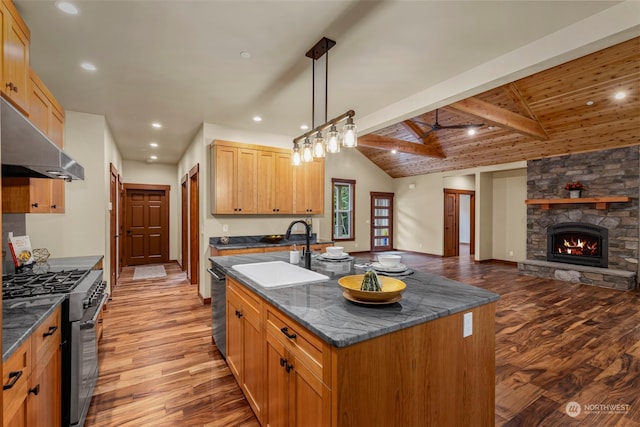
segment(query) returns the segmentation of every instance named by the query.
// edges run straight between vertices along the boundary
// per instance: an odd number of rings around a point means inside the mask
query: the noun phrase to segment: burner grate
[[[2,291],[3,299],[7,299],[54,294],[61,294],[68,293],[73,290],[89,270],[67,270],[69,271],[54,272],[35,274],[30,273],[10,275],[4,275],[2,278]]]

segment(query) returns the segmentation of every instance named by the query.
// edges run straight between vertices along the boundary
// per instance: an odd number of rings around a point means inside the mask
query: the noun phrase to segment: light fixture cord
[[[316,59],[312,58],[312,124],[311,129],[315,129],[315,63]]]
[[[326,39],[325,41],[326,60],[325,63],[325,112],[324,110],[325,116],[324,121],[326,124],[327,120],[328,98],[328,71],[329,53],[328,42]]]

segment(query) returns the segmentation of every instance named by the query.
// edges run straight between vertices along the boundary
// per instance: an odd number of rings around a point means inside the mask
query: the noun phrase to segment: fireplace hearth
[[[547,261],[606,268],[608,267],[608,229],[596,225],[581,223],[561,223],[547,227]]]

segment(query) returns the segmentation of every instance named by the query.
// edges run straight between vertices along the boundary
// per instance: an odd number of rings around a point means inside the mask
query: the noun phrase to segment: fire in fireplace
[[[608,265],[608,230],[602,227],[590,224],[576,223],[563,223],[550,226],[547,230],[547,260],[550,261],[606,268]]]

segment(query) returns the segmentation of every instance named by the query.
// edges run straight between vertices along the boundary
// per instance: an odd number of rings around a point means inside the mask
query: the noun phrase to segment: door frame
[[[181,180],[181,267],[182,271],[186,271],[189,263],[189,206],[188,187],[189,177],[187,173]]]
[[[110,263],[109,267],[110,285],[111,293],[117,285],[117,281],[119,274],[119,257],[120,253],[119,248],[119,244],[120,236],[118,232],[119,228],[118,224],[119,214],[119,210],[118,209],[120,205],[119,201],[120,197],[119,190],[119,175],[117,170],[113,163],[110,163],[110,187],[109,191],[110,203],[109,215],[110,219],[110,234],[109,238],[110,246]]]
[[[445,233],[443,233],[443,256],[459,256],[459,249],[460,243],[459,228],[460,216],[459,212],[460,200],[460,195],[470,195],[470,201],[470,255],[475,255],[475,191],[471,190],[461,190],[444,188],[443,191],[443,207],[444,211],[443,226],[443,231],[448,226],[452,226],[457,229],[455,242],[452,248],[447,247]],[[453,213],[447,212],[446,198],[452,195],[455,199],[455,208]],[[447,217],[451,214],[454,219],[454,225],[447,224]]]
[[[189,240],[190,244],[189,271],[189,279],[191,284],[199,284],[199,257],[200,253],[199,232],[199,172],[199,162],[189,172]],[[198,293],[199,296],[199,288]]]
[[[124,183],[123,185],[125,206],[123,211],[127,212],[129,208],[127,201],[128,200],[127,193],[129,191],[143,190],[154,191],[163,191],[166,202],[165,205],[166,212],[165,213],[165,222],[164,226],[167,231],[165,238],[165,242],[167,249],[167,262],[170,258],[170,185],[140,184]],[[127,251],[128,245],[125,243],[123,256],[125,264],[128,259],[128,255]],[[125,241],[128,235],[125,235]],[[125,216],[125,222],[127,221]]]

